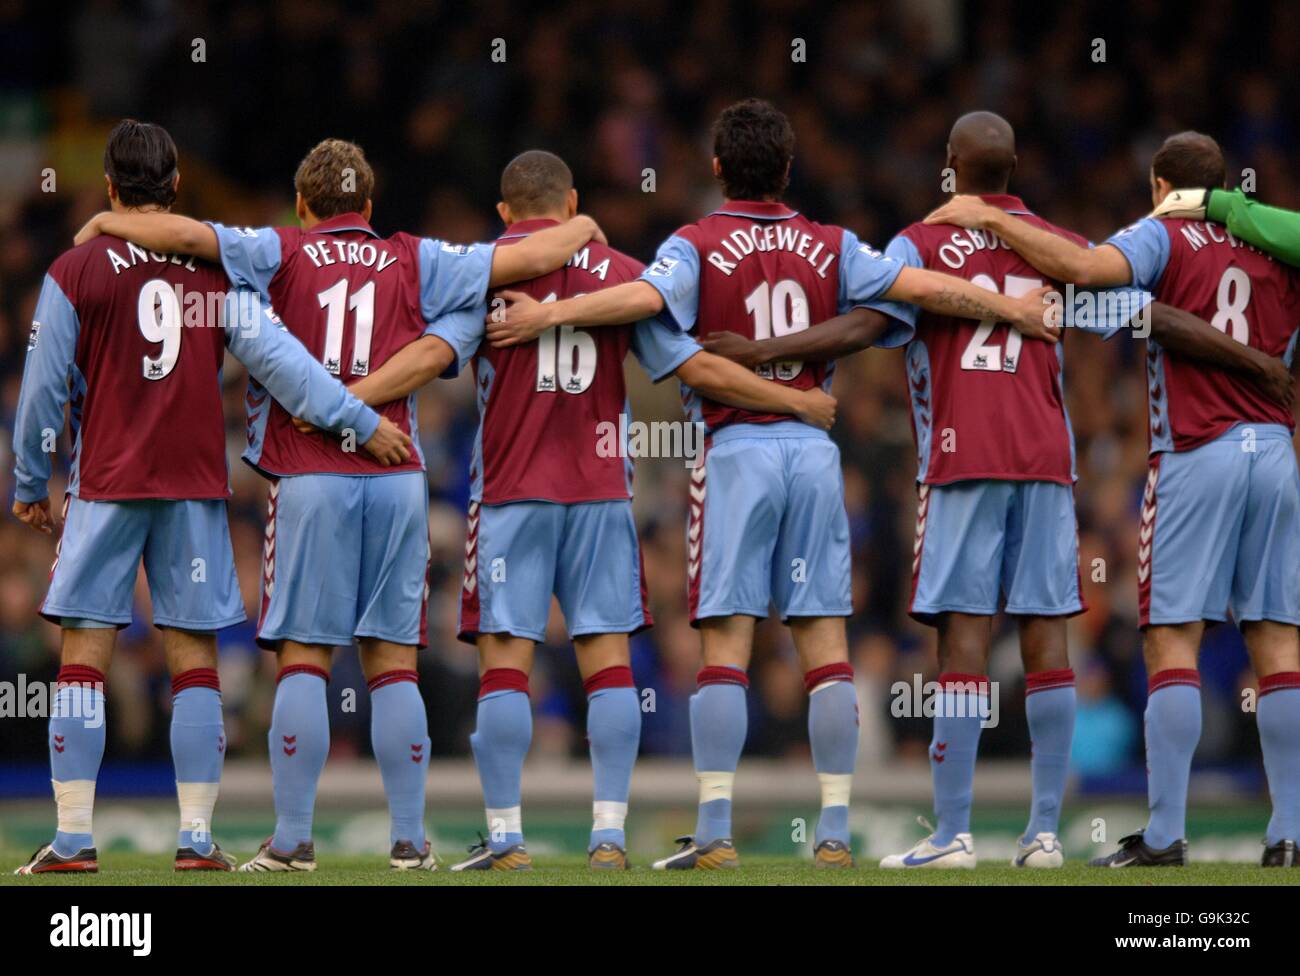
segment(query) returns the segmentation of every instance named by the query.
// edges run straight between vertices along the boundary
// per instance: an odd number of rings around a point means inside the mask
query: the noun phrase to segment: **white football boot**
[[[888,856],[881,860],[879,866],[886,869],[924,868],[947,869],[974,869],[977,862],[971,833],[958,833],[950,843],[941,847],[933,843],[933,828],[924,817],[918,817],[918,822],[931,833],[903,854]]]
[[[1059,868],[1063,866],[1064,860],[1061,844],[1056,834],[1049,832],[1040,832],[1027,844],[1018,839],[1018,850],[1011,862],[1012,867],[1045,868]]]

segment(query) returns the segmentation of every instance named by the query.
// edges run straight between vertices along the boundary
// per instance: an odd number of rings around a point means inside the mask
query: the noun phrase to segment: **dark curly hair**
[[[751,98],[728,106],[713,124],[714,154],[719,159],[724,192],[729,199],[760,200],[768,197],[779,199],[788,185],[788,174],[795,141],[793,129],[787,117],[766,100]]]
[[[109,135],[104,154],[104,171],[115,188],[122,204],[129,207],[152,205],[170,207],[175,199],[175,179],[177,172],[177,149],[169,133],[161,126],[132,119],[124,119],[117,124]]]

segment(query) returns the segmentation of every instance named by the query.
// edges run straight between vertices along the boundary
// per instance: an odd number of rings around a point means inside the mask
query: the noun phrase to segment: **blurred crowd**
[[[105,205],[101,147],[111,123],[127,115],[166,125],[182,149],[180,211],[232,224],[292,223],[292,173],[303,152],[326,135],[358,140],[377,170],[374,225],[468,243],[496,236],[497,173],[516,151],[541,146],[565,156],[576,174],[583,209],[598,218],[614,246],[646,261],[662,238],[720,201],[709,167],[709,122],[724,104],[752,93],[772,99],[791,116],[798,138],[788,202],[825,222],[843,224],[876,245],[941,202],[945,136],[956,115],[978,107],[1002,112],[1018,130],[1019,166],[1011,188],[1048,219],[1098,240],[1149,210],[1146,165],[1163,136],[1188,127],[1211,132],[1223,142],[1233,175],[1249,168],[1262,199],[1300,207],[1294,106],[1300,25],[1282,2],[1242,8],[1232,4],[961,2],[954,0],[837,3],[615,0],[523,4],[302,0],[271,4],[109,0],[55,5],[2,0],[0,33],[0,485],[12,500],[11,432],[29,323],[44,271],[84,220]],[[1066,337],[1066,389],[1078,444],[1080,555],[1088,612],[1071,621],[1071,653],[1081,695],[1074,768],[1097,783],[1141,782],[1141,716],[1146,690],[1136,623],[1135,528],[1147,453],[1140,341]],[[892,683],[935,676],[934,634],[905,615],[915,513],[915,470],[901,352],[872,350],[842,362],[834,379],[855,560],[850,640],[860,688],[864,757],[924,761],[929,721],[890,716]],[[466,378],[422,390],[418,425],[429,472],[434,549],[430,645],[420,663],[435,755],[467,755],[477,683],[474,651],[454,638],[464,536],[468,454],[478,417]],[[688,703],[698,662],[698,639],[686,620],[684,526],[687,469],[677,460],[640,461],[636,501],[656,628],[633,639],[637,683],[656,692],[644,723],[643,754],[689,754]],[[54,678],[59,631],[36,616],[56,543],[7,518],[0,520],[0,680]],[[168,677],[143,586],[135,624],[121,633],[111,674],[109,759],[167,759]],[[761,626],[752,671],[750,754],[806,754],[806,697],[788,632],[771,620]],[[1230,625],[1209,632],[1203,656],[1206,708],[1199,762],[1252,769],[1259,765],[1253,718],[1238,706],[1250,678],[1240,639]],[[274,658],[254,648],[251,624],[221,633],[221,672],[231,756],[263,754],[273,692]],[[585,700],[557,613],[533,680],[536,752],[584,755]],[[250,618],[256,607],[266,483],[237,460],[244,439],[241,367],[225,370],[234,548]],[[982,755],[1028,755],[1015,627],[1000,623],[990,674],[1002,687],[1000,727],[984,735]],[[369,749],[366,693],[353,650],[337,657],[332,690],[358,689],[356,697],[332,694],[334,751],[364,755]],[[0,723],[0,759],[44,763],[44,722]],[[680,417],[674,381],[653,388],[631,364],[634,414],[645,420]],[[51,491],[56,507],[64,491],[62,466]]]

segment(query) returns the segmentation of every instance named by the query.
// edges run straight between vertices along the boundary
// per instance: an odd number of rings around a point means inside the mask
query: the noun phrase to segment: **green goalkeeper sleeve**
[[[1251,200],[1239,189],[1230,191],[1216,188],[1210,191],[1206,204],[1206,218],[1224,224],[1234,236],[1267,252],[1289,265],[1300,267],[1300,212],[1270,206]]]

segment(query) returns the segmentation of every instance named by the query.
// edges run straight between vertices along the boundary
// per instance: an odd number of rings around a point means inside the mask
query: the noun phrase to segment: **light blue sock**
[[[1150,817],[1143,839],[1152,848],[1161,849],[1186,836],[1186,805],[1192,758],[1199,740],[1202,722],[1199,677],[1195,678],[1196,684],[1168,682],[1167,676],[1174,672],[1165,671],[1150,677],[1151,687],[1145,714],[1145,730]]]
[[[478,702],[476,728],[470,739],[483,790],[489,833],[489,847],[497,853],[524,842],[521,817],[521,781],[523,761],[531,743],[532,719],[530,699],[526,692],[515,690],[500,690],[487,693]]]
[[[381,773],[390,813],[390,842],[408,841],[421,851],[425,843],[424,815],[429,748],[427,713],[413,671],[400,673],[402,677],[389,679],[393,672],[379,676],[371,682],[371,734],[372,748]]]
[[[292,852],[298,845],[312,840],[314,806],[319,778],[328,756],[330,740],[325,676],[314,671],[289,673],[278,682],[268,740],[277,820],[271,846],[282,853]]]
[[[1300,841],[1300,687],[1293,685],[1266,691],[1261,687],[1257,711],[1257,721],[1273,810],[1266,833],[1267,845],[1273,846],[1285,840]],[[1280,677],[1300,681],[1300,674],[1288,673]]]
[[[190,784],[216,784],[220,782],[225,750],[225,743],[221,695],[216,688],[208,686],[189,686],[174,694],[170,738],[174,768],[179,794]],[[181,795],[182,821],[178,834],[178,848],[190,847],[200,854],[209,854],[213,845],[211,817],[212,811],[206,798],[199,801],[199,810],[186,812],[187,796]],[[173,688],[186,675],[178,675]],[[210,802],[216,802],[214,790]],[[216,676],[213,670],[211,680],[215,682]]]
[[[809,695],[809,735],[814,766],[822,782],[823,804],[814,837],[814,847],[826,840],[836,840],[849,844],[848,803],[837,802],[840,796],[847,800],[847,791],[856,762],[859,734],[858,701],[850,670],[848,680],[838,679],[822,684]],[[836,798],[828,804],[828,797]]]
[[[51,776],[58,797],[59,784],[97,780],[106,740],[103,675],[89,668],[75,667],[61,670],[59,680],[86,681],[86,684],[67,684],[57,689],[49,723]],[[65,858],[94,845],[93,836],[88,823],[85,831],[57,831],[53,843],[54,850]]]
[[[593,826],[588,850],[608,841],[626,850],[625,830],[621,823],[627,808],[632,773],[639,747],[641,727],[640,702],[635,687],[607,687],[590,694],[588,698],[587,733],[593,769],[594,824],[607,820],[620,826]]]
[[[947,679],[961,686],[985,680],[979,676],[957,675],[940,675],[940,682],[943,688],[939,696],[939,706],[934,721],[934,733],[929,753],[933,780],[936,826],[933,842],[938,846],[950,844],[958,833],[969,833],[974,771],[981,732],[981,716],[987,714],[987,697],[972,690],[952,689]]]
[[[1076,711],[1076,692],[1073,683],[1033,691],[1033,675],[1029,675],[1031,692],[1026,695],[1025,705],[1031,740],[1032,798],[1031,815],[1022,839],[1028,841],[1040,832],[1057,833],[1067,778]]]
[[[746,677],[740,669],[722,669],[705,669],[734,671],[740,678],[703,684],[690,699],[690,714],[693,758],[697,776],[710,773],[735,774],[747,733]],[[728,778],[725,785],[718,788],[726,796],[700,801],[694,838],[697,845],[702,846],[714,840],[732,837],[731,809],[731,782]]]

